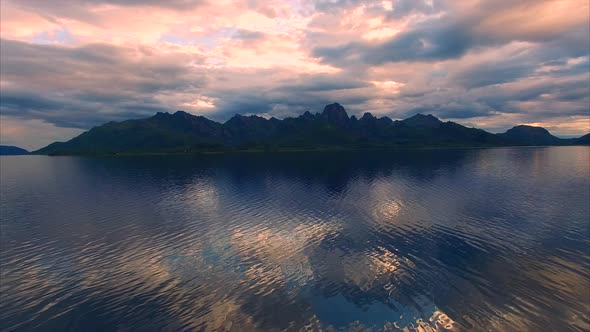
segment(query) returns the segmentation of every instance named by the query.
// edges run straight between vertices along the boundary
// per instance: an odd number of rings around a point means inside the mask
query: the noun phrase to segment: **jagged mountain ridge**
[[[534,140],[527,136],[527,129],[512,129],[503,134],[493,134],[480,129],[466,127],[453,122],[444,122],[431,115],[417,114],[405,120],[394,121],[387,117],[378,118],[367,112],[361,118],[349,117],[344,107],[336,102],[325,107],[322,113],[313,114],[308,111],[297,117],[280,120],[275,118],[266,119],[255,115],[248,116],[236,115],[223,124],[181,111],[172,114],[166,113],[159,113],[149,118],[116,122],[110,122],[87,131],[67,142],[55,142],[34,153],[55,155],[72,154],[162,153],[186,153],[206,151],[217,151],[259,149],[270,150],[287,149],[366,148],[391,147],[527,145],[538,141],[537,129],[529,131],[535,133]],[[551,135],[556,139],[544,144],[572,144],[574,141],[562,140]]]

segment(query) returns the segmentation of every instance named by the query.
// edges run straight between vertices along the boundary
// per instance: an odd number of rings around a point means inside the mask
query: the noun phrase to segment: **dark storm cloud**
[[[208,97],[216,98],[216,112],[208,116],[222,122],[237,113],[268,114],[279,116],[295,116],[306,110],[320,112],[325,104],[335,101],[329,94],[334,91],[360,89],[370,87],[370,83],[348,74],[300,74],[292,71],[288,79],[272,80],[276,70],[261,69],[240,73],[225,69],[201,69],[187,65],[187,63],[201,63],[203,59],[185,54],[163,55],[153,55],[149,49],[119,47],[110,45],[94,44],[77,47],[67,47],[51,45],[37,45],[8,40],[1,40],[1,73],[3,79],[11,83],[10,87],[2,89],[1,114],[25,119],[37,118],[58,126],[86,129],[104,122],[151,116],[155,113],[183,109],[182,100],[173,98],[168,102],[162,101],[158,96],[179,94],[189,101],[204,92]],[[337,101],[351,105],[365,103],[371,96],[348,93]],[[253,77],[268,78],[269,85],[248,87],[247,83]],[[246,86],[235,87],[238,81],[246,82]]]
[[[471,51],[505,45],[511,42],[527,42],[544,44],[542,50],[544,59],[548,61],[565,57],[578,57],[587,55],[590,47],[590,33],[587,22],[567,24],[551,27],[541,27],[534,29],[521,21],[513,30],[496,22],[501,21],[513,11],[529,10],[533,12],[541,9],[534,7],[540,3],[528,0],[520,2],[508,1],[484,2],[479,6],[459,13],[451,11],[438,15],[410,26],[405,30],[387,40],[375,42],[376,41],[357,40],[335,46],[314,45],[311,50],[312,54],[324,63],[342,67],[354,65],[379,65],[395,62],[434,62],[449,59],[458,59]],[[434,14],[450,8],[446,3],[434,1],[430,4],[423,1],[403,1],[394,2],[393,10],[385,15],[386,19],[418,12],[424,14]],[[534,14],[522,15],[522,21],[535,20]],[[349,2],[336,2],[325,6],[334,7],[341,7]]]
[[[387,18],[390,19],[398,19],[404,17],[413,13],[432,14],[438,13],[442,11],[447,7],[444,1],[432,0],[434,1],[416,0],[394,0],[393,3],[393,9],[391,13],[388,13]]]
[[[165,1],[155,0],[84,0],[81,2],[92,4],[111,4],[127,6],[150,5],[160,7],[168,7],[182,9],[191,8],[200,5],[206,4],[209,1],[205,0],[169,0]]]
[[[253,41],[260,40],[265,38],[265,34],[257,31],[253,31],[241,29],[239,29],[233,34],[232,38],[237,39],[248,41]]]
[[[9,85],[2,89],[1,100],[2,114],[24,118],[37,118],[61,127],[87,128],[107,121],[148,116],[158,111],[170,110],[171,106],[157,98],[160,94],[195,93],[205,82],[205,75],[188,69],[187,63],[203,61],[200,58],[186,54],[152,55],[148,49],[119,47],[101,44],[94,44],[78,47],[68,47],[49,45],[36,45],[10,40],[0,40],[0,75]]]
[[[454,119],[466,119],[484,116],[488,116],[494,113],[494,109],[483,103],[463,101],[461,102],[453,102],[446,104],[438,104],[426,105],[410,109],[402,114],[401,118],[409,117],[417,113],[425,114],[429,114],[431,113],[439,117],[447,119],[451,118]]]
[[[295,93],[302,92],[326,91],[337,90],[341,90],[361,88],[370,86],[371,84],[358,77],[352,75],[342,74],[304,74],[297,77],[298,78],[283,81],[280,88],[282,91]]]
[[[313,2],[314,8],[316,12],[330,12],[350,9],[358,6],[363,3],[369,5],[373,3],[377,3],[377,1],[367,1],[365,2],[361,0],[338,0],[334,1],[328,0],[315,0]]]
[[[320,12],[331,13],[341,11],[349,10],[357,7],[363,5],[366,11],[373,14],[378,13],[387,14],[387,19],[398,19],[413,13],[432,14],[438,13],[446,8],[446,1],[436,0],[431,1],[421,0],[392,0],[392,9],[391,11],[384,8],[382,0],[335,0],[318,0],[314,1],[313,0],[315,12]]]
[[[216,112],[206,115],[211,118],[220,121],[224,121],[236,114],[257,114],[281,118],[297,116],[306,111],[321,112],[325,105],[336,101],[346,105],[349,112],[360,112],[362,105],[372,98],[371,91],[372,85],[361,78],[346,73],[324,74],[302,74],[295,72],[281,73],[286,79],[272,79],[278,72],[272,69],[262,69],[241,71],[221,70],[208,73],[212,77],[206,95],[215,99]],[[248,84],[252,77],[257,77],[256,84]],[[259,84],[262,80],[266,84]]]
[[[406,117],[416,112],[431,113],[444,118],[462,119],[500,116],[504,114],[535,113],[536,123],[562,116],[579,116],[590,115],[590,83],[588,57],[590,53],[590,33],[587,20],[578,15],[572,19],[548,17],[553,8],[549,2],[521,1],[484,1],[477,7],[453,11],[450,5],[435,2],[433,6],[419,2],[398,3],[393,5],[394,10],[385,16],[391,20],[395,15],[430,14],[448,11],[412,25],[389,39],[375,41],[362,39],[328,46],[317,43],[311,47],[312,54],[326,64],[335,66],[347,71],[391,65],[391,80],[405,83],[399,95],[385,98],[393,105],[390,114],[395,117]],[[315,32],[308,34],[309,40],[329,40],[329,32]],[[415,72],[399,73],[398,68],[405,72],[407,67],[416,67]]]
[[[120,121],[133,118],[140,118],[157,113],[171,110],[164,107],[158,107],[155,100],[134,101],[120,102],[116,104],[116,112],[102,112],[110,100],[97,98],[95,103],[90,103],[86,100],[73,98],[69,96],[41,96],[27,92],[4,89],[2,92],[0,110],[3,115],[26,119],[36,118],[41,119],[58,127],[87,129],[99,124],[109,121]]]
[[[590,51],[590,29],[587,23],[584,25],[576,26],[568,30],[564,31],[560,35],[548,37],[540,41],[545,43],[544,47],[545,57],[554,59],[560,57],[578,57],[587,56]]]
[[[487,63],[482,66],[477,66],[462,72],[455,76],[455,82],[467,88],[474,88],[510,82],[515,80],[532,74],[537,67],[531,63],[522,63],[504,62],[500,61],[495,63]]]
[[[103,5],[134,6],[150,6],[175,9],[179,10],[192,8],[207,4],[208,0],[169,0],[165,1],[153,0],[54,0],[50,1],[36,0],[20,0],[18,4],[37,9],[47,9],[52,8],[57,11],[58,10],[62,13],[67,12],[67,10],[76,8],[81,9],[86,6],[97,5]]]
[[[435,61],[459,57],[466,53],[474,44],[474,39],[464,27],[454,22],[438,22],[434,24],[424,24],[408,32],[403,32],[384,42],[354,42],[340,46],[332,47],[317,47],[313,49],[313,55],[319,58],[325,63],[342,66],[357,62],[372,65],[378,65],[390,62],[413,61]]]
[[[515,83],[513,89],[509,86],[497,91],[491,89],[488,91],[482,91],[478,94],[477,101],[486,105],[495,110],[505,113],[518,113],[525,112],[534,114],[537,118],[540,121],[558,116],[590,116],[590,86],[588,86],[588,78],[581,78],[570,80],[560,80],[554,83],[550,80],[528,87],[519,88]],[[529,108],[519,105],[526,105],[531,102],[535,107]]]

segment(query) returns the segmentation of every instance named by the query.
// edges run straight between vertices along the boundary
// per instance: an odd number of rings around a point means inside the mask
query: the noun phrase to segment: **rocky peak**
[[[312,120],[314,117],[315,116],[308,111],[305,111],[304,114],[300,115],[299,118],[307,120]]]
[[[344,126],[348,123],[349,119],[348,115],[344,107],[337,103],[326,105],[322,113],[321,114],[321,118],[329,122],[336,124],[340,126]]]
[[[371,121],[377,119],[369,112],[365,112],[361,118],[360,120],[367,121]]]
[[[406,125],[412,127],[416,127],[435,128],[439,127],[442,123],[439,119],[432,115],[431,114],[425,115],[419,113],[411,117],[402,121]]]

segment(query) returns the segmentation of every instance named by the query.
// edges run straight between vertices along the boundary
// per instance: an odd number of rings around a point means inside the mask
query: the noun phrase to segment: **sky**
[[[206,0],[2,0],[0,11],[0,142],[35,150],[55,141],[64,141],[105,122],[147,117],[159,112],[182,110],[223,122],[235,114],[254,114],[282,118],[299,115],[305,111],[320,112],[327,103],[340,102],[352,116],[368,112],[398,120],[420,112],[494,132],[502,132],[517,124],[539,125],[562,137],[580,136],[590,131],[590,5],[588,0],[549,1],[539,0],[395,0],[391,1],[315,0],[260,1]]]

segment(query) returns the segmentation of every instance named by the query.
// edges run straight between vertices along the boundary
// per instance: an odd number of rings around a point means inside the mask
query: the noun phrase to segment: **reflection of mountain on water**
[[[13,157],[2,161],[2,203],[23,207],[2,212],[3,272],[1,288],[16,300],[10,305],[30,317],[40,317],[22,329],[37,325],[55,330],[93,320],[101,330],[156,328],[180,330],[315,330],[407,327],[414,330],[450,327],[467,330],[562,330],[569,325],[586,331],[585,298],[587,288],[588,180],[588,148],[557,148],[399,151],[395,154],[359,153],[307,153],[157,157],[76,158],[27,157],[26,168]],[[26,306],[29,298],[50,301],[55,290],[70,292],[83,303],[60,298],[55,306]],[[133,310],[135,317],[121,317],[119,313]],[[22,190],[13,192],[17,177]],[[14,324],[14,315],[0,324]]]
[[[183,156],[162,156],[95,158],[84,158],[79,161],[87,167],[105,168],[122,176],[129,174],[154,177],[181,178],[205,176],[216,174],[224,175],[236,185],[250,183],[254,181],[263,181],[269,177],[279,177],[296,181],[311,186],[320,184],[336,195],[346,190],[349,182],[357,178],[370,182],[379,177],[387,177],[393,173],[402,174],[418,181],[430,181],[441,173],[451,173],[462,164],[465,158],[471,158],[478,153],[478,149],[427,149],[423,150],[392,150],[361,152],[312,152],[290,153],[257,153],[253,154],[243,153],[215,155]]]

